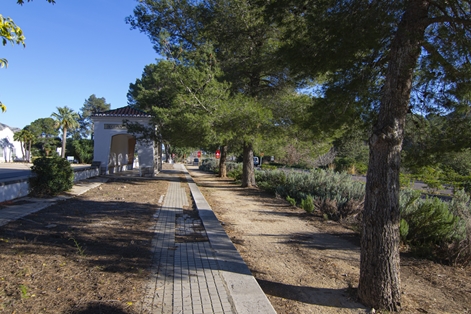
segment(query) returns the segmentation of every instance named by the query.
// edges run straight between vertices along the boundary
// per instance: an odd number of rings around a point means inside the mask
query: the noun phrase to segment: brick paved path
[[[194,219],[183,219],[183,207],[188,205],[188,200],[185,191],[180,182],[170,182],[168,190],[162,208],[154,215],[157,220],[154,230],[155,236],[152,244],[153,250],[153,260],[152,275],[146,286],[142,310],[151,313],[180,313],[184,314],[211,313],[235,313],[231,305],[231,301],[220,273],[221,270],[208,240],[204,233],[198,242],[182,241],[176,242],[176,234],[181,235],[196,230]],[[177,221],[180,228],[176,228]],[[205,233],[204,229],[200,232]]]

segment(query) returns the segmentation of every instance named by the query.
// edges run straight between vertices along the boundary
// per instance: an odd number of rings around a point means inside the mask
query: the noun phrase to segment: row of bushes
[[[340,173],[329,170],[316,169],[309,172],[285,171],[281,170],[267,171],[256,171],[256,181],[259,187],[280,197],[288,199],[293,204],[300,204],[306,211],[311,212],[316,208],[329,219],[337,220],[351,216],[356,216],[361,210],[365,195],[364,183],[352,180],[351,176],[345,173]]]
[[[214,158],[208,158],[203,160],[201,165],[199,167],[200,170],[217,173],[219,172],[219,160]],[[227,172],[229,172],[236,168],[240,167],[240,169],[242,169],[240,163],[232,162],[226,162],[226,168]]]
[[[420,191],[405,189],[400,192],[400,210],[401,214],[400,231],[401,241],[404,246],[417,255],[450,263],[467,263],[471,261],[471,215],[470,196],[463,190],[456,191],[452,200],[445,200],[435,197],[424,197]],[[257,184],[260,188],[273,194],[286,199],[294,206],[298,206],[310,213],[316,211],[323,215],[326,219],[339,220],[359,225],[355,228],[360,231],[361,213],[363,208],[365,195],[365,187],[363,183],[352,180],[351,176],[345,173],[339,173],[328,170],[313,170],[307,172],[276,170],[264,168],[255,172]],[[242,173],[242,164],[231,164],[231,169],[227,174],[239,181]]]

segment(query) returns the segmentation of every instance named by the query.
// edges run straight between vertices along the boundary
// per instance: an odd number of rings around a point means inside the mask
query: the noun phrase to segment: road
[[[14,163],[0,163],[0,182],[3,181],[24,177],[28,177],[31,176],[31,169],[32,163],[12,162]],[[85,168],[91,165],[85,164],[70,164],[74,168]]]
[[[0,181],[4,181],[8,179],[13,179],[23,177],[27,177],[31,176],[31,169],[30,169],[32,165],[31,163],[25,163],[16,162],[12,163],[0,163]]]

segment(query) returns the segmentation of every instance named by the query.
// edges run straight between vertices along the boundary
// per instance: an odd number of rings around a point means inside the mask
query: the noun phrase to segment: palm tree
[[[70,108],[66,106],[64,107],[57,107],[57,113],[54,113],[50,116],[56,120],[56,127],[62,130],[62,148],[61,157],[64,158],[65,156],[66,145],[67,129],[74,129],[79,127],[78,119],[80,118],[78,113],[75,112]]]
[[[15,133],[14,132],[13,138],[15,141],[19,141],[20,143],[21,150],[23,158],[23,162],[25,160],[24,143],[25,143],[24,138],[24,131],[26,130],[22,129],[24,130],[19,131]]]
[[[34,134],[30,131],[26,129],[22,129],[14,134],[14,140],[16,141],[20,141],[23,158],[24,162],[25,161],[31,162],[31,147],[32,143],[35,138]],[[25,155],[24,147],[25,149],[28,142],[28,148],[26,152],[27,154]]]

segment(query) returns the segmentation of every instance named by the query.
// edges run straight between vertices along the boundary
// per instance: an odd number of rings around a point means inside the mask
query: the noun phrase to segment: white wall
[[[18,141],[14,141],[13,138],[14,133],[11,128],[1,123],[0,128],[0,162],[10,162],[14,161],[14,156],[18,159],[22,159],[23,155],[21,149],[21,143]]]
[[[133,134],[128,134],[127,129],[117,127],[126,119],[132,122],[136,122],[146,126],[149,126],[150,118],[114,117],[93,117],[94,127],[94,161],[101,161],[101,170],[107,173],[128,170],[128,139]],[[152,141],[143,144],[138,141],[135,146],[138,150],[139,164],[142,168],[142,162],[150,158],[151,162],[147,167],[153,167],[153,156],[154,150]],[[149,153],[150,157],[146,157]]]

